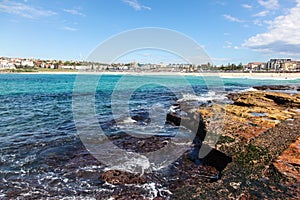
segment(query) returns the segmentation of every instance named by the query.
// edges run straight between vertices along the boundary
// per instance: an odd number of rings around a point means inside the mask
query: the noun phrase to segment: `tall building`
[[[289,62],[293,62],[292,61],[291,59],[270,59],[270,61],[268,61],[266,69],[269,71],[281,71],[285,70],[285,66],[284,68],[285,63]]]

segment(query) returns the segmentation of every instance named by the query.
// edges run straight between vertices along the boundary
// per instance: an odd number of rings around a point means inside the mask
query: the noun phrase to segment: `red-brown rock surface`
[[[224,121],[223,128],[223,134],[232,137],[241,136],[249,141],[251,139],[259,135],[269,129],[275,127],[275,125],[283,121],[291,118],[297,113],[294,108],[300,108],[300,94],[295,94],[291,95],[286,93],[272,92],[256,91],[252,92],[236,93],[228,95],[228,98],[232,100],[234,103],[225,106],[226,114]],[[206,120],[209,121],[211,116],[212,108],[202,107],[199,111]]]
[[[292,143],[276,160],[274,164],[277,169],[282,173],[285,175],[295,178],[300,184],[300,170],[299,172],[300,166],[300,137],[299,137],[296,142]]]

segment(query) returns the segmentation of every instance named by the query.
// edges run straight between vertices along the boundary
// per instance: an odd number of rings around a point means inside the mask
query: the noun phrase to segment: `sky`
[[[265,62],[272,58],[290,58],[300,61],[300,0],[185,0],[50,0],[0,0],[0,56],[68,60],[85,60],[98,45],[110,38],[125,31],[147,27],[157,27],[176,31],[196,41],[208,55],[216,65],[232,63]],[[177,62],[176,57],[153,50],[143,50],[138,53],[132,54],[122,61],[137,60],[141,62]]]

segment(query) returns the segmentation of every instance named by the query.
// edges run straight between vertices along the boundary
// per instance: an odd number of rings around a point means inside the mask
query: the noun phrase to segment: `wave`
[[[239,93],[247,92],[251,92],[258,91],[258,90],[252,87],[249,88],[247,88],[242,90],[236,91]]]
[[[226,94],[224,93],[217,93],[213,91],[212,91],[205,94],[200,95],[200,96],[193,94],[183,94],[183,97],[176,102],[181,102],[192,101],[196,101],[200,103],[209,103],[215,101],[222,101],[227,99]]]

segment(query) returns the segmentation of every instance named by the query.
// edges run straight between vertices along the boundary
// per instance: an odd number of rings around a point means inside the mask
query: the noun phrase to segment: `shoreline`
[[[209,77],[218,76],[221,78],[237,78],[258,79],[276,79],[285,80],[300,79],[300,72],[292,73],[245,73],[239,72],[235,73],[231,72],[222,72],[218,73],[214,72],[185,73],[177,72],[74,72],[67,72],[62,71],[58,72],[53,71],[51,72],[31,72],[9,73],[1,73],[0,71],[0,74],[32,74],[32,75],[36,74],[40,74],[67,75],[75,75],[79,74],[90,75],[122,75],[143,76],[202,76]]]

